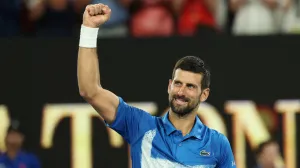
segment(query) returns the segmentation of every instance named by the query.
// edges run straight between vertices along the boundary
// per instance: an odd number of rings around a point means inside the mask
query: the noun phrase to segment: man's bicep
[[[108,123],[112,123],[115,119],[117,110],[119,103],[119,99],[115,94],[108,90],[101,88],[99,88],[96,95],[92,98],[86,101],[99,113],[99,115]]]
[[[223,135],[223,139],[222,148],[221,155],[222,155],[220,163],[218,164],[218,168],[236,168],[235,160],[234,157],[231,147],[230,143],[225,135],[224,137]]]

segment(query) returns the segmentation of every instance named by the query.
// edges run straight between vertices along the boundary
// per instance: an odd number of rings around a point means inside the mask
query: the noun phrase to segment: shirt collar
[[[199,118],[200,117],[196,116],[196,121],[190,133],[189,134],[189,135],[194,137],[198,139],[202,139],[202,134],[203,124]]]
[[[23,152],[19,151],[16,156],[14,160],[17,160],[21,157],[22,153]],[[11,160],[8,156],[6,152],[4,152],[3,155],[6,159]]]
[[[199,118],[200,117],[196,116],[196,121],[191,131],[188,136],[190,137],[194,137],[198,139],[202,139],[201,132],[202,132],[203,124]],[[170,121],[169,118],[169,112],[167,112],[163,117],[162,119],[167,136],[168,135],[169,135],[175,131],[176,131],[176,129]]]
[[[170,123],[168,116],[169,118],[169,112],[167,112],[163,117],[162,122],[163,120],[164,127],[167,135],[169,135],[175,131],[176,131],[176,129],[171,122]]]

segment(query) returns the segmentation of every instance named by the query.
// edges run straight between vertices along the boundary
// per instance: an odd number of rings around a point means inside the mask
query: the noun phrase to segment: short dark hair
[[[195,56],[185,56],[177,61],[173,70],[172,79],[174,79],[175,71],[178,69],[195,73],[199,73],[203,75],[203,77],[201,83],[201,88],[204,89],[209,88],[210,84],[210,72],[205,64],[203,60]]]
[[[20,128],[20,122],[17,120],[12,120],[10,125],[7,130],[7,134],[11,133],[12,132],[16,132],[22,134],[24,134],[24,130],[23,130],[21,126]]]

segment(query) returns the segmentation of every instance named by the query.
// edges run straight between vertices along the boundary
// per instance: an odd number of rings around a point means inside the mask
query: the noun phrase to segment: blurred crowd
[[[54,37],[62,37],[77,36],[81,25],[83,11],[88,4],[103,3],[109,6],[112,10],[112,15],[109,21],[99,29],[99,37],[123,37],[127,36],[140,37],[147,37],[160,36],[164,37],[177,35],[182,36],[188,36],[195,35],[202,31],[216,33],[223,33],[235,35],[259,35],[282,34],[295,34],[300,33],[300,0],[0,0],[0,37],[26,36],[33,37],[39,37],[43,36]]]

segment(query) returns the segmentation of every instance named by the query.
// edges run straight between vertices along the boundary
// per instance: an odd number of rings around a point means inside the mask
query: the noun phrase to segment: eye
[[[188,85],[186,86],[190,89],[194,89],[196,87],[193,85]]]
[[[180,86],[181,84],[179,81],[175,81],[174,84],[176,86]]]

